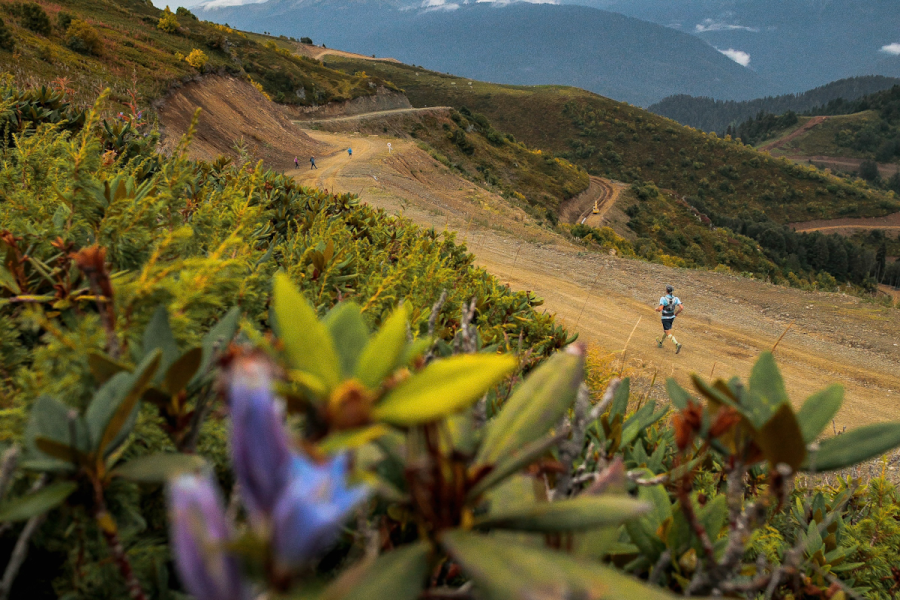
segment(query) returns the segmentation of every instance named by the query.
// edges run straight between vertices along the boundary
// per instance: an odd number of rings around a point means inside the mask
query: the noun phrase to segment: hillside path
[[[606,215],[615,204],[624,186],[597,176],[590,176],[589,187],[578,195],[562,203],[560,207],[560,218],[563,222],[572,223],[584,223],[592,227],[601,227]],[[592,213],[595,201],[601,211],[596,215]]]
[[[440,107],[403,108],[364,113],[341,117],[335,117],[323,119],[295,120],[294,123],[304,128],[318,123],[329,122],[339,122],[358,121],[382,118],[386,116],[402,114],[415,114],[420,113],[425,114],[432,113],[436,111],[448,111],[453,109],[450,107]]]
[[[883,217],[856,218],[824,219],[793,223],[789,226],[799,232],[827,231],[830,233],[851,234],[861,230],[875,230],[896,231],[900,230],[900,211]]]
[[[782,146],[788,143],[826,120],[827,116],[817,116],[812,118],[800,127],[789,134],[758,149],[764,152],[769,152]]]
[[[777,350],[777,357],[795,405],[830,382],[841,382],[847,390],[845,404],[836,421],[838,428],[886,420],[900,420],[900,371],[897,367],[900,350],[900,320],[893,310],[846,295],[807,292],[714,272],[675,269],[636,260],[621,259],[586,249],[534,224],[522,211],[507,207],[500,198],[453,174],[409,140],[379,136],[308,131],[310,136],[334,149],[320,158],[318,172],[302,168],[291,173],[303,184],[323,186],[334,191],[358,193],[366,203],[406,217],[426,227],[453,232],[475,254],[477,263],[516,290],[529,290],[545,300],[544,307],[584,341],[620,355],[630,337],[624,362],[647,381],[658,374],[652,396],[664,398],[663,383],[669,375],[688,386],[690,374],[747,377],[758,353],[771,348],[775,340],[790,326]],[[670,342],[661,350],[654,341],[662,329],[654,307],[665,284],[672,283],[687,308],[674,328],[685,349],[676,356]],[[346,152],[348,145],[355,151],[351,159]]]

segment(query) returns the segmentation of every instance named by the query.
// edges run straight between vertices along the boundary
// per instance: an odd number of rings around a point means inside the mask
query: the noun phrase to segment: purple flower
[[[281,567],[288,569],[306,564],[318,556],[336,541],[343,523],[354,508],[365,499],[367,492],[364,487],[346,488],[347,456],[340,456],[322,467],[298,455],[294,455],[290,467],[290,483],[279,499],[273,514],[272,545],[276,559]]]
[[[210,476],[201,476],[186,474],[178,477],[171,482],[168,490],[171,534],[176,564],[184,587],[198,600],[246,600],[250,596],[248,587],[242,578],[237,558],[225,551],[225,545],[231,541],[232,535],[218,491]]]
[[[271,389],[272,383],[271,366],[263,359],[254,355],[237,357],[230,372],[229,393],[231,406],[232,428],[231,444],[233,467],[239,483],[241,495],[253,521],[258,524],[266,521],[274,508],[279,496],[288,483],[288,470],[291,451],[285,428],[282,409],[276,402]]]

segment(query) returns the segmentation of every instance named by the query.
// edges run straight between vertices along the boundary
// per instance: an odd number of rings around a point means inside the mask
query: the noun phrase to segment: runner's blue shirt
[[[669,303],[669,299],[672,298],[673,309],[680,305],[683,305],[678,297],[670,296],[664,296],[660,298],[659,305],[666,307]],[[674,319],[676,315],[672,314],[667,316],[664,311],[663,314],[662,319]]]

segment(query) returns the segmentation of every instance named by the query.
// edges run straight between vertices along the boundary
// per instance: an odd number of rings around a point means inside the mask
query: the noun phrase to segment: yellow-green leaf
[[[286,274],[280,272],[275,276],[273,304],[279,332],[289,362],[295,369],[313,374],[324,383],[327,390],[333,389],[340,381],[340,362],[331,336],[326,326],[319,321],[315,311],[306,299],[295,287]]]
[[[386,553],[376,559],[348,569],[325,591],[322,600],[417,600],[425,585],[428,572],[429,545],[423,542],[417,542]]]
[[[400,366],[399,362],[405,348],[408,317],[408,312],[405,305],[401,305],[383,324],[379,331],[363,350],[356,368],[356,378],[369,389],[376,389],[385,377],[389,375]]]
[[[410,426],[437,420],[469,406],[512,372],[517,366],[517,360],[509,355],[490,355],[475,354],[452,356],[429,364],[423,371],[414,375],[389,392],[374,410],[375,419],[399,426]]]

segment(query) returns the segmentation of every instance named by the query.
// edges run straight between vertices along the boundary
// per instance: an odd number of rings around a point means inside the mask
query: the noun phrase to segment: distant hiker
[[[295,156],[294,160],[295,166],[295,168],[299,168],[299,162],[298,157]]]
[[[352,148],[349,148],[348,146],[348,154],[352,159]]]
[[[316,166],[315,159],[314,157],[310,157],[311,168],[310,170],[315,169],[319,168]]]
[[[671,332],[675,318],[683,311],[683,305],[679,298],[673,295],[674,289],[672,285],[666,285],[666,295],[660,298],[659,304],[656,311],[661,313],[661,317],[663,330],[663,336],[656,339],[658,347],[662,347],[665,340],[671,338],[675,344],[676,350],[676,354],[680,352],[682,344],[678,342]]]

